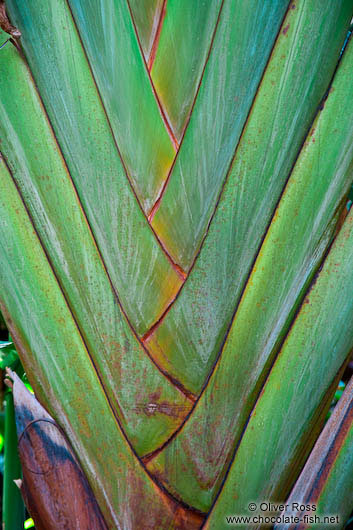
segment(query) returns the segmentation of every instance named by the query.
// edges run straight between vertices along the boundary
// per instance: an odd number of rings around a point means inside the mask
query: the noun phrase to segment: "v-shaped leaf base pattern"
[[[352,89],[353,47],[346,39],[353,10],[348,0],[323,5],[321,1],[191,0],[61,0],[45,3],[35,0],[7,0],[10,22],[22,32],[18,47],[9,42],[0,50],[0,207],[0,305],[38,399],[64,433],[88,481],[107,528],[193,529],[226,527],[225,514],[245,512],[249,500],[286,497],[320,431],[329,402],[352,347],[352,212],[347,213],[347,196],[352,183],[353,145]],[[0,47],[9,36],[1,31]]]

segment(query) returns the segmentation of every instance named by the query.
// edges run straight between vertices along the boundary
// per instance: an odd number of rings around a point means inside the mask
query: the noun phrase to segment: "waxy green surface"
[[[211,509],[208,526],[222,529],[225,513],[243,513],[250,498],[285,497],[321,427],[324,413],[353,341],[351,319],[352,214],[348,217],[323,266],[319,268],[340,225],[346,196],[352,176],[352,51],[346,50],[328,98],[311,131],[307,134],[334,72],[353,12],[350,0],[338,0],[334,9],[318,0],[262,3],[233,0],[199,2],[200,10],[193,16],[188,2],[151,0],[143,21],[145,2],[73,0],[44,4],[35,0],[8,0],[11,19],[23,31],[21,42],[36,84],[12,43],[0,50],[0,128],[4,161],[0,161],[0,304],[39,399],[62,426],[82,464],[110,528],[196,529],[202,527],[202,518],[168,496],[162,485],[180,500],[204,511]],[[173,166],[175,149],[146,66],[158,19],[162,27],[154,64],[160,98],[181,133],[217,28],[191,119]],[[152,219],[154,234],[146,219],[172,167],[170,178]],[[183,274],[168,260],[166,251],[186,271],[192,270],[179,296]],[[201,395],[193,411],[185,390]],[[150,329],[171,303],[171,308],[158,327]],[[313,287],[301,307],[308,286]],[[318,269],[317,283],[309,285]],[[146,346],[157,366],[148,358]]]
[[[353,115],[347,111],[353,99],[353,85],[349,81],[353,66],[353,47],[350,45],[340,65],[324,108],[317,117],[302,149],[252,271],[216,368],[195,409],[183,428],[170,443],[149,465],[149,469],[164,481],[165,485],[185,501],[204,511],[208,510],[217,492],[233,450],[240,437],[270,365],[307,287],[334,235],[337,218],[336,212],[349,191],[353,172]]]
[[[164,18],[157,50],[151,71],[151,76],[160,101],[168,117],[176,138],[180,142],[197,90],[210,48],[222,2],[222,0],[193,0],[166,0],[166,14]]]
[[[147,63],[149,58],[151,50],[156,34],[163,7],[164,0],[129,0],[129,4],[132,12],[138,35],[145,58]]]
[[[30,381],[41,403],[45,404],[48,411],[65,431],[99,504],[109,528],[137,528],[143,520],[146,528],[159,524],[161,528],[172,528],[176,518],[177,506],[158,489],[145,472],[126,441],[118,424],[112,405],[108,400],[92,363],[84,342],[32,226],[28,220],[28,215],[3,161],[0,162],[1,195],[0,200],[0,306],[9,326]]]
[[[137,452],[144,454],[157,447],[173,432],[190,408],[191,403],[154,365],[131,330],[118,303],[84,216],[75,191],[26,66],[14,46],[10,44],[3,49],[0,58],[0,128],[1,148],[23,197],[34,224],[67,297],[69,304],[102,380],[103,385],[113,404],[114,409]],[[6,182],[1,182],[2,195],[6,195]],[[12,224],[16,209],[11,203],[12,212],[10,218]]]
[[[139,335],[143,335],[164,310],[181,285],[181,279],[172,267],[153,234],[136,200],[129,184],[86,59],[69,10],[64,0],[44,4],[38,0],[27,2],[12,0],[8,3],[10,13],[22,32],[21,42],[23,46],[39,90],[81,201],[109,274],[129,319]],[[11,94],[7,94],[2,101],[7,104],[6,97],[11,98]],[[40,25],[41,31],[37,30],[36,24]]]
[[[219,22],[212,49],[205,71],[202,83],[189,124],[175,162],[162,202],[152,221],[152,225],[175,262],[184,270],[189,270],[193,260],[199,248],[209,222],[252,102],[274,42],[288,3],[282,0],[267,2],[232,0],[225,0]]]
[[[80,0],[68,0],[72,10],[85,48],[121,154],[137,195],[145,212],[150,211],[167,175],[175,154],[175,150],[161,115],[145,66],[126,0],[113,2],[109,0],[92,0],[84,2]]]
[[[295,2],[295,9],[290,8],[284,21],[234,159],[233,165],[208,233],[195,264],[179,296],[160,325],[145,344],[158,364],[195,394],[200,391],[219,352],[229,324],[264,235],[281,193],[322,98],[328,87],[340,53],[353,12],[350,2],[344,1],[337,3],[334,14],[329,3],[324,8],[320,1],[308,2]],[[174,197],[179,197],[182,191],[177,190]]]
[[[284,500],[289,480],[298,463],[298,458],[313,429],[312,420],[327,390],[352,349],[353,341],[353,329],[351,324],[353,316],[353,210],[351,210],[311,290],[305,299],[258,399],[232,463],[225,484],[218,497],[205,528],[210,529],[225,528],[225,514],[244,513],[250,499],[255,502],[265,499]]]
[[[338,516],[338,523],[342,527],[349,517],[352,507],[353,483],[352,463],[353,459],[353,379],[352,377],[313,449],[286,503],[290,506],[294,503],[316,505],[316,511],[307,514],[322,517],[332,514]],[[295,525],[277,524],[275,530],[294,529]],[[317,528],[317,525],[307,524],[302,529]],[[299,517],[303,517],[303,513],[298,514],[294,511]]]

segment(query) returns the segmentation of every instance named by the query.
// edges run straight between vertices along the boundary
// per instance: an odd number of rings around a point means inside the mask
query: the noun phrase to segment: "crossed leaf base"
[[[248,508],[250,503],[295,501],[317,505],[317,514],[339,514],[338,528],[343,528],[353,505],[351,386],[324,430],[325,416],[353,349],[352,315],[353,214],[349,210],[353,163],[353,54],[349,29],[353,11],[350,1],[322,2],[318,0],[209,0],[56,0],[9,0],[0,13],[0,139],[0,306],[36,396],[30,396],[13,373],[20,452],[23,464],[22,491],[38,528],[207,529],[228,528],[230,515],[259,516]],[[238,526],[257,529],[263,525],[258,517]],[[298,527],[276,521],[277,528],[312,528],[303,520]]]

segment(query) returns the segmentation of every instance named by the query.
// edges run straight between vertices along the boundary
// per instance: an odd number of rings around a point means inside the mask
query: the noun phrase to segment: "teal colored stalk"
[[[12,391],[5,394],[5,432],[4,463],[3,501],[3,530],[17,530],[24,528],[25,514],[25,506],[20,491],[13,481],[22,477],[21,465],[17,447],[17,436],[15,420],[15,416]]]

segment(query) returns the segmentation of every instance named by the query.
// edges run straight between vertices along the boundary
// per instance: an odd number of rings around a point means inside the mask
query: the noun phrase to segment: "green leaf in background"
[[[13,396],[11,392],[5,393],[5,422],[4,461],[3,488],[2,516],[3,526],[4,530],[18,530],[23,528],[25,519],[25,508],[19,488],[14,481],[20,479],[22,475],[21,464],[19,458],[17,446],[17,438],[14,407],[13,400]]]

